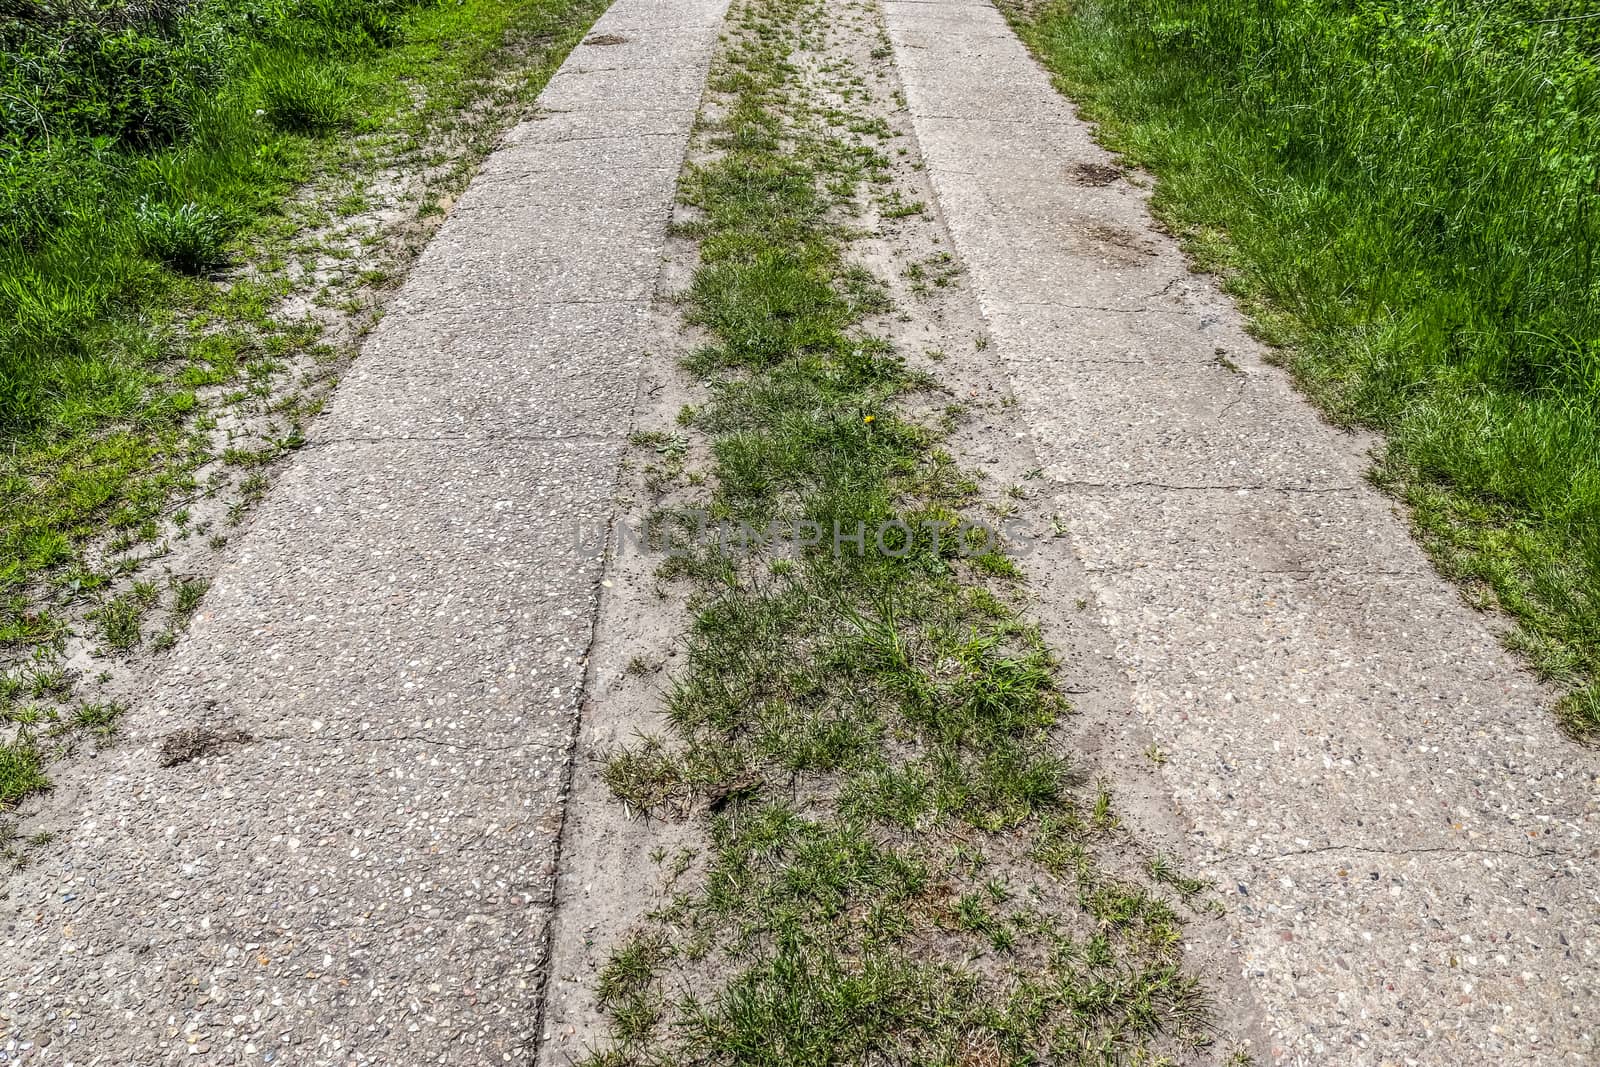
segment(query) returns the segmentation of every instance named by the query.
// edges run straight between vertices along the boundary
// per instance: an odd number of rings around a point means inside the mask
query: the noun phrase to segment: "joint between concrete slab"
[[[1587,861],[1591,858],[1587,854],[1550,849],[1524,851],[1501,847],[1488,846],[1482,847],[1422,846],[1410,848],[1386,848],[1340,844],[1332,844],[1282,852],[1269,856],[1228,853],[1220,857],[1232,861],[1247,861],[1254,860],[1271,862],[1329,853],[1346,853],[1395,857],[1427,855],[1497,856],[1521,860],[1558,859],[1576,861]]]
[[[298,743],[312,741],[349,745],[365,745],[376,746],[413,743],[467,752],[504,753],[526,750],[547,752],[564,750],[569,746],[559,742],[541,742],[530,740],[504,744],[476,743],[418,734],[391,734],[387,735],[341,734],[320,731],[313,733],[290,735],[251,733],[251,742],[271,742]]]
[[[1175,492],[1238,492],[1251,491],[1302,494],[1327,494],[1356,492],[1362,487],[1350,485],[1324,486],[1298,486],[1251,483],[1207,484],[1184,485],[1146,481],[1112,482],[1072,481],[1058,481],[1054,483],[1066,489],[1115,492],[1123,490],[1150,489]]]
[[[480,433],[425,435],[404,434],[374,435],[318,436],[302,445],[298,450],[302,451],[346,444],[481,444],[489,441],[514,444],[545,444],[554,443],[599,444],[616,443],[626,439],[627,434],[619,432],[608,434],[534,434],[500,433],[490,429]]]

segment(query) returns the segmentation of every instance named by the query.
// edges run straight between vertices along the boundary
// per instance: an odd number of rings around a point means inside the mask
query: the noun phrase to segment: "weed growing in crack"
[[[210,582],[206,579],[186,579],[172,578],[171,583],[174,595],[173,612],[178,618],[186,620],[198,607],[202,598],[209,588]]]
[[[126,706],[115,702],[94,702],[80,705],[74,711],[69,721],[71,728],[84,732],[102,742],[108,741],[114,736],[118,722],[126,711]]]
[[[143,637],[143,623],[145,615],[159,597],[155,589],[150,583],[136,582],[129,591],[110,599],[89,614],[89,618],[97,624],[100,636],[109,650],[122,653],[129,652],[139,645]]]

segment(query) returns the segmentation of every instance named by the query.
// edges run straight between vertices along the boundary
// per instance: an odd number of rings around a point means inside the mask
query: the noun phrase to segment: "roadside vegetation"
[[[371,327],[386,287],[503,128],[517,119],[605,3],[592,0],[0,0],[0,814],[48,783],[42,768],[88,734],[108,737],[120,704],[104,702],[133,655],[168,648],[205,591],[207,565],[249,505],[264,493],[271,464],[294,448],[362,331]]]
[[[704,343],[684,361],[705,400],[682,410],[680,456],[709,456],[706,470],[673,469],[656,525],[697,525],[701,514],[766,534],[732,545],[700,544],[662,563],[663,588],[686,594],[692,614],[686,661],[666,690],[666,730],[611,753],[604,777],[633,811],[700,820],[706,849],[657,854],[668,902],[631,934],[600,976],[599,997],[612,1022],[610,1040],[590,1064],[1168,1063],[1197,1054],[1220,1063],[1206,990],[1184,966],[1184,918],[1214,899],[1121,828],[1110,793],[1075,770],[1058,728],[1070,711],[1040,629],[1023,614],[1024,580],[1012,560],[960,523],[984,516],[980,486],[941,445],[955,423],[928,424],[911,411],[945,408],[951,396],[862,323],[889,305],[884,285],[849,257],[865,199],[883,205],[883,219],[915,214],[895,188],[889,93],[848,57],[888,54],[872,5],[812,0],[743,0],[735,5],[682,193],[699,259],[681,307]],[[820,540],[781,535],[811,522]],[[659,433],[635,442],[661,452]]]
[[[1518,624],[1510,642],[1568,694],[1559,711],[1575,737],[1600,741],[1600,17],[1582,0],[1513,0],[1489,5],[1463,0],[1065,0],[1010,8],[1017,26],[1066,91],[1099,123],[1101,139],[1156,175],[1157,214],[1185,237],[1200,266],[1219,270],[1310,395],[1336,420],[1381,431],[1389,441],[1377,478],[1412,507],[1416,528],[1444,572],[1463,581],[1475,603],[1503,608]]]

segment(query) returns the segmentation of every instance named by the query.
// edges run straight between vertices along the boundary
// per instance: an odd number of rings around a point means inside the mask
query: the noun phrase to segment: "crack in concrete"
[[[1320,487],[1314,486],[1288,486],[1259,483],[1239,483],[1208,485],[1162,483],[1153,481],[1101,482],[1078,480],[1056,480],[1056,484],[1069,489],[1108,490],[1112,491],[1145,488],[1166,491],[1229,492],[1256,491],[1301,494],[1320,494],[1357,492],[1362,487],[1349,485]]]
[[[532,137],[522,140],[504,142],[503,148],[514,149],[545,145],[554,145],[595,141],[616,141],[624,144],[642,140],[683,139],[682,135],[677,133],[642,132],[630,134],[611,134],[575,135],[550,138]]]
[[[1332,566],[1325,568],[1287,567],[1242,567],[1230,568],[1197,559],[1189,559],[1174,565],[1174,571],[1204,571],[1221,574],[1230,572],[1301,577],[1341,576],[1349,580],[1358,580],[1372,578],[1424,578],[1433,572],[1424,569],[1396,570]],[[1110,564],[1085,562],[1085,569],[1092,574],[1121,575],[1141,573],[1152,569],[1148,564]]]
[[[586,106],[581,109],[553,109],[544,113],[554,115],[580,113],[584,115],[612,115],[645,114],[664,116],[672,116],[691,115],[697,111],[697,107],[666,106],[655,108]]]
[[[955,121],[978,122],[995,125],[1022,126],[1032,129],[1043,127],[1057,127],[1065,129],[1074,128],[1075,124],[1069,120],[1043,119],[1008,119],[979,114],[950,114],[920,113],[913,109],[909,113],[916,119],[943,121]],[[947,169],[944,173],[950,173]]]
[[[411,322],[438,320],[446,324],[456,320],[478,318],[487,313],[500,313],[539,308],[553,308],[599,306],[623,309],[646,309],[653,305],[653,297],[597,297],[588,299],[571,298],[559,299],[528,299],[505,303],[476,303],[469,307],[452,306],[440,307],[433,304],[413,303],[396,298],[385,318],[385,322],[397,319],[403,315]],[[540,327],[543,323],[527,322],[529,328]]]
[[[1237,380],[1234,382],[1235,390],[1235,396],[1215,415],[1215,421],[1220,421],[1235,407],[1241,403],[1244,399],[1247,382],[1246,376],[1241,372],[1232,372]]]
[[[1164,313],[1159,309],[1153,309],[1142,307],[1123,307],[1100,305],[1066,304],[1052,302],[1046,303],[1018,302],[1030,307],[1051,307],[1060,308],[1065,310],[1094,311],[1119,314],[1155,314]]]
[[[1172,316],[1197,316],[1196,310],[1184,308],[1167,308],[1139,306],[1132,307],[1067,303],[1053,300],[1039,301],[1020,299],[1014,299],[1009,302],[1019,308],[1046,308],[1075,311],[1093,311],[1117,314],[1138,314]],[[1165,294],[1165,289],[1140,298],[1146,300],[1155,299]]]
[[[479,434],[414,435],[406,434],[382,435],[355,435],[328,437],[321,435],[297,447],[294,451],[305,452],[342,444],[470,444],[489,442],[520,444],[563,443],[581,443],[594,444],[617,443],[626,440],[626,434],[554,434],[534,435],[487,431]]]
[[[1224,854],[1226,859],[1248,861],[1254,859],[1272,861],[1335,852],[1346,852],[1375,855],[1398,856],[1437,854],[1474,855],[1498,855],[1521,859],[1560,858],[1571,860],[1587,860],[1591,857],[1554,849],[1521,851],[1502,847],[1482,847],[1424,846],[1404,848],[1331,844],[1278,853],[1272,856],[1252,856],[1236,853]]]
[[[643,64],[628,64],[612,66],[576,66],[570,73],[574,75],[582,75],[612,73],[650,73],[666,71],[685,73],[699,73],[698,66],[691,66],[668,64],[659,65]]]
[[[563,801],[558,810],[555,830],[552,838],[549,881],[543,904],[551,916],[560,904],[559,879],[560,864],[567,833],[568,800],[571,796],[576,763],[576,753],[582,726],[583,710],[592,698],[594,687],[593,652],[598,639],[602,600],[607,583],[603,576],[611,561],[610,549],[618,517],[616,509],[607,513],[605,537],[602,544],[608,547],[601,573],[596,576],[592,589],[589,635],[580,659],[583,669],[576,698],[576,713],[571,716],[567,736],[564,741],[565,752],[558,795]],[[533,1034],[543,1034],[550,1001],[549,990],[556,939],[555,923],[548,921],[543,924]],[[612,484],[614,493],[621,483],[621,460]],[[637,385],[633,410],[637,410]]]
[[[593,175],[595,168],[594,161],[570,163],[544,163],[538,160],[530,160],[523,164],[502,164],[493,171],[481,170],[476,174],[474,180],[490,186],[510,181],[516,182],[545,175]],[[668,163],[642,163],[617,164],[607,168],[607,173],[620,176],[645,175],[677,177],[681,167]],[[512,152],[541,149],[569,143],[578,143],[578,139],[565,140],[531,140],[504,145],[499,151]],[[627,200],[617,200],[608,205],[624,211],[632,206]],[[584,141],[618,140],[625,145],[638,138],[623,139],[611,138],[588,138]],[[540,202],[530,199],[528,203],[537,207]]]
[[[302,734],[252,734],[253,741],[271,741],[283,743],[327,742],[349,744],[416,743],[473,752],[509,752],[525,749],[552,751],[563,747],[558,743],[533,740],[496,744],[453,740],[417,734],[370,735],[366,734],[334,734],[324,730]]]

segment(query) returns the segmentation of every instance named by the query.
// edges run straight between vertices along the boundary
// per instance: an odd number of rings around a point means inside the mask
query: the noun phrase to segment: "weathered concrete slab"
[[[480,183],[507,180],[517,181],[534,174],[546,175],[561,171],[573,171],[592,187],[598,175],[610,174],[620,169],[658,169],[670,172],[669,177],[675,177],[682,161],[674,154],[681,146],[673,132],[658,132],[653,124],[645,125],[626,135],[616,135],[608,127],[582,131],[576,122],[565,121],[572,113],[551,114],[529,125],[552,134],[530,142],[539,146],[533,151],[512,150],[510,145],[499,151],[486,162],[477,179]],[[641,120],[661,114],[656,112],[633,113]],[[612,190],[591,189],[591,196]],[[524,141],[515,146],[519,149],[530,141]]]
[[[374,740],[406,736],[473,749],[561,746],[574,678],[590,638],[589,602],[599,563],[576,555],[576,529],[605,523],[621,444],[616,436],[577,440],[335,442],[316,448],[286,474],[236,558],[237,574],[218,584],[172,659],[159,722],[141,721],[129,740],[156,742],[178,724],[250,719],[249,731],[291,737]]]
[[[1316,448],[1316,438],[1325,428],[1308,408],[1287,403],[1282,383],[1205,364],[1145,364],[1111,365],[1078,363],[1054,367],[1048,377],[1053,389],[1051,424],[1035,431],[1050,437],[1069,433],[1075,445],[1070,453],[1047,453],[1050,472],[1064,482],[1234,489],[1273,487],[1320,490],[1347,488],[1361,479],[1350,457]],[[1252,419],[1234,418],[1240,408],[1256,413]]]
[[[676,137],[675,113],[641,108],[600,112],[545,109],[539,111],[527,122],[507,133],[502,139],[502,146],[509,147],[529,142],[552,145],[573,141],[613,140],[626,143],[635,138]],[[537,155],[507,154],[503,149],[486,160],[482,173],[487,177],[495,174],[499,166],[512,163],[525,164],[545,157]]]
[[[1401,542],[1381,570],[1374,569],[1368,554],[1373,541],[1393,519],[1397,505],[1360,487],[1313,492],[1261,489],[1172,491],[1166,488],[1132,489],[1112,487],[1100,492],[1078,488],[1056,501],[1060,512],[1072,511],[1074,524],[1103,537],[1119,533],[1131,538],[1125,558],[1097,562],[1092,569],[1109,570],[1148,568],[1157,560],[1164,570],[1198,569],[1220,575],[1336,576],[1341,582],[1354,583],[1399,575],[1432,575],[1432,566],[1419,546]],[[1233,540],[1242,516],[1262,535],[1243,545]]]
[[[596,112],[637,109],[670,111],[698,107],[706,72],[690,66],[663,66],[613,67],[607,69],[566,69],[552,79],[541,96],[541,103],[551,109]]]
[[[88,812],[50,886],[12,898],[28,910],[31,954],[7,975],[24,993],[6,1007],[20,1025],[30,1007],[56,1018],[22,1062],[157,1063],[202,1054],[212,1062],[386,1062],[385,1049],[415,1050],[415,1061],[483,1064],[524,1047],[531,1022],[523,1009],[541,963],[536,952],[508,953],[506,945],[534,943],[544,918],[551,835],[559,820],[558,777],[550,772],[563,747],[507,751],[455,750],[421,739],[345,743],[316,737],[260,740],[156,775],[138,752],[100,771],[115,792]]]
[[[616,374],[635,374],[644,351],[640,339],[648,304],[617,301],[479,308],[463,316],[430,315],[416,319],[405,331],[385,331],[373,337],[346,378],[349,388],[370,392],[360,405],[337,404],[317,425],[317,439],[325,441],[383,438],[451,438],[500,439],[561,438],[599,440],[614,438],[617,431]],[[419,347],[431,354],[424,362],[414,358]]]
[[[723,8],[720,0],[675,2],[619,0],[593,30],[651,46],[581,45],[542,99],[548,111],[513,133],[442,228],[297,457],[235,546],[157,690],[128,716],[126,743],[74,772],[54,797],[64,837],[14,880],[0,917],[0,1062],[99,1064],[480,1064],[528,1061],[534,1053],[553,872],[576,708],[593,628],[600,564],[575,550],[578,524],[599,530],[608,519],[679,167]]]
[[[1594,1004],[1600,1003],[1600,793],[1595,756],[1560,735],[1539,685],[1499,643],[1495,621],[1476,614],[1424,562],[1392,504],[1363,482],[1360,441],[1321,422],[1246,337],[1237,311],[1206,281],[1189,278],[1173,241],[1150,225],[1144,189],[1103,170],[1109,158],[987,2],[885,2],[884,8],[908,103],[939,202],[1052,480],[1058,513],[1098,595],[1097,609],[1133,695],[1128,719],[1108,722],[1125,761],[1144,760],[1132,737],[1153,737],[1166,758],[1160,775],[1189,825],[1193,860],[1226,891],[1242,970],[1271,1035],[1270,1061],[1303,1064],[1579,1064],[1600,1060]]]

